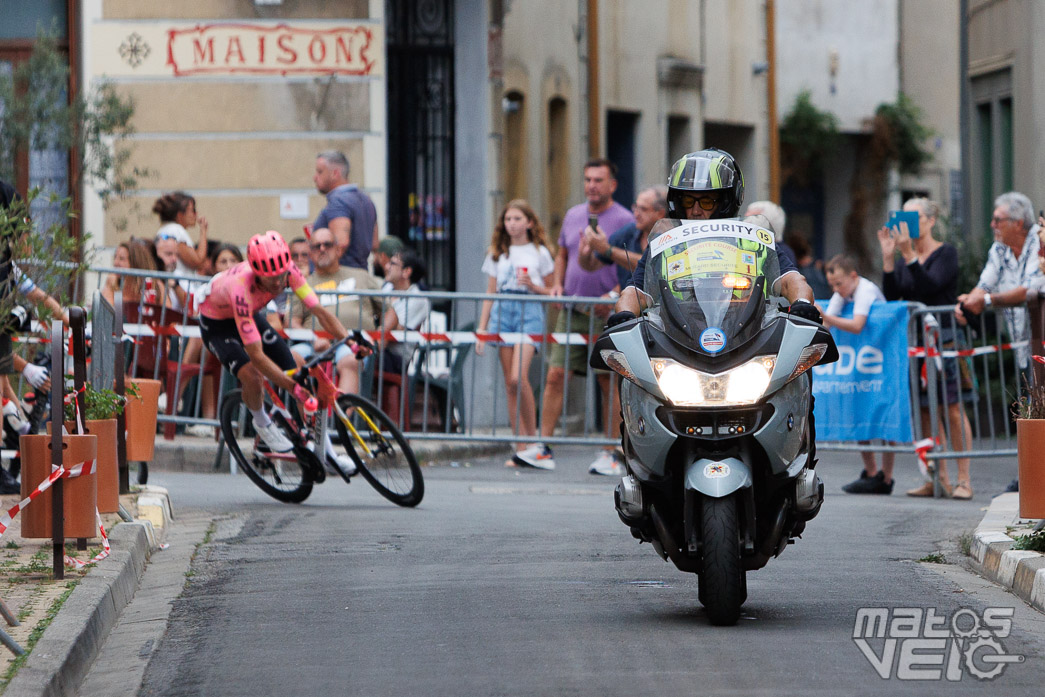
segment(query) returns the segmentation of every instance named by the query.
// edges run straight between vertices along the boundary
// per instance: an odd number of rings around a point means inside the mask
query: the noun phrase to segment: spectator
[[[155,248],[158,256],[163,265],[162,270],[168,273],[178,273],[178,249],[181,243],[177,242],[174,237],[158,237]],[[164,284],[167,290],[167,299],[166,304],[172,309],[179,312],[185,312],[188,306],[187,302],[188,280],[165,279]]]
[[[176,272],[180,275],[189,275],[205,267],[208,245],[207,238],[209,224],[205,216],[197,216],[195,198],[183,192],[179,191],[162,195],[155,201],[152,211],[160,217],[161,225],[155,236],[156,243],[168,238],[176,241]],[[198,243],[194,244],[186,230],[198,224],[200,232]]]
[[[616,298],[619,290],[617,274],[613,267],[605,266],[596,271],[586,271],[580,264],[580,257],[591,252],[585,236],[589,216],[597,215],[597,226],[589,233],[609,236],[635,220],[629,211],[611,198],[617,186],[615,165],[606,159],[592,159],[584,165],[584,188],[587,201],[570,208],[564,217],[559,237],[551,294],[575,297],[591,297]],[[554,344],[551,349],[541,412],[541,435],[547,437],[553,435],[557,419],[561,413],[567,376],[565,370],[567,362],[574,373],[584,376],[588,368],[586,346]],[[588,335],[594,322],[595,331],[600,330],[612,307],[600,305],[587,309],[577,306],[560,310],[554,332]],[[615,435],[619,429],[619,394],[614,390],[610,400],[610,374],[600,372],[598,380],[607,414],[604,421],[608,435]],[[589,468],[590,472],[609,475],[624,473],[623,455],[611,448],[600,453]],[[551,448],[538,442],[531,464],[543,469],[554,469],[556,465]]]
[[[374,249],[373,256],[373,274],[380,278],[385,278],[385,269],[389,260],[397,253],[401,252],[406,247],[398,237],[392,236],[387,236],[382,238]]]
[[[303,237],[297,237],[290,241],[289,245],[292,261],[304,277],[308,276],[312,271],[310,260],[310,242]]]
[[[855,262],[850,256],[838,255],[827,263],[827,279],[834,291],[826,310],[822,311],[824,327],[834,327],[858,335],[865,326],[873,302],[886,300],[883,293],[872,281],[858,275]],[[877,466],[873,452],[861,451],[864,468],[858,479],[842,487],[846,493],[891,494],[894,483],[893,476],[895,453],[883,453],[881,471]],[[840,316],[845,305],[853,302],[852,319],[845,319]],[[870,442],[861,440],[862,445]]]
[[[329,228],[340,248],[340,265],[366,269],[368,257],[378,235],[376,208],[371,199],[354,184],[348,184],[349,164],[344,154],[337,151],[324,151],[317,156],[313,180],[318,192],[327,196],[327,204],[313,223],[312,229]]]
[[[364,269],[340,266],[336,242],[330,230],[325,227],[314,231],[311,238],[311,259],[316,271],[307,277],[308,284],[317,292],[320,304],[333,312],[346,329],[369,331],[375,329],[375,318],[381,311],[380,298],[374,296],[362,297],[348,294],[356,290],[377,290],[381,283]],[[360,364],[349,345],[341,345],[335,355],[335,363],[338,373],[338,387],[342,392],[359,393]],[[291,347],[295,354],[305,359],[328,348],[331,343],[326,339],[316,339],[314,344],[298,343]],[[294,307],[289,326],[296,328],[305,327],[304,322],[313,313],[300,302]]]
[[[384,372],[402,373],[409,362],[415,347],[414,342],[398,342],[385,349],[386,337],[384,333],[396,330],[416,330],[427,319],[431,309],[430,302],[422,295],[418,284],[424,277],[426,271],[423,260],[412,250],[406,249],[390,258],[386,270],[386,279],[394,291],[407,291],[417,297],[399,297],[393,299],[390,307],[384,311],[381,324],[382,368]]]
[[[995,199],[991,225],[995,240],[988,252],[988,258],[977,284],[969,293],[960,295],[954,312],[961,325],[966,323],[967,315],[974,316],[992,308],[1001,308],[1013,343],[1027,342],[1029,338],[1028,314],[1022,306],[1026,299],[1028,290],[1036,291],[1045,286],[1045,276],[1036,261],[1039,253],[1039,227],[1034,221],[1032,204],[1028,197],[1019,192],[1008,192]],[[1029,353],[1027,345],[1015,348],[1018,365],[1028,386],[1031,379],[1028,360]]]
[[[883,289],[886,300],[904,300],[923,303],[928,306],[953,305],[957,302],[958,253],[955,247],[935,239],[932,232],[940,209],[935,202],[925,198],[911,198],[902,209],[919,213],[919,234],[913,241],[905,223],[892,230],[883,226],[878,232],[883,261]],[[947,359],[944,364],[947,415],[952,448],[956,453],[971,448],[972,431],[969,420],[959,401],[960,390],[971,391],[971,375],[966,386],[960,388],[959,380],[964,377],[960,359]],[[973,497],[969,473],[970,459],[957,458],[957,487],[952,490],[944,460],[937,460],[940,482],[945,493],[957,499],[967,500]],[[928,435],[932,431],[927,387],[924,383],[920,396],[920,415],[923,434]],[[957,336],[952,322],[941,322],[940,339],[943,349],[957,348]],[[905,492],[910,496],[933,496],[933,483],[929,481],[920,487]],[[905,264],[897,264],[895,258],[898,250]],[[941,417],[939,432],[945,433]]]
[[[818,264],[814,259],[809,243],[801,236],[792,236],[791,246],[796,258],[796,265],[799,271],[805,278],[817,299],[829,299],[833,292]]]
[[[125,276],[116,273],[112,273],[107,276],[101,290],[102,295],[110,305],[114,304],[116,292],[120,290],[124,283]],[[130,251],[129,244],[125,242],[120,242],[114,251],[112,264],[113,268],[124,269],[130,268]]]
[[[217,247],[211,255],[211,264],[215,274],[220,273],[224,271],[238,263],[242,262],[244,258],[239,248],[231,245],[223,244]]]
[[[490,248],[481,269],[488,275],[487,293],[549,295],[553,280],[554,262],[546,243],[544,229],[532,208],[525,200],[512,200],[502,212],[492,237]],[[513,433],[524,436],[536,436],[536,412],[534,395],[529,380],[529,370],[536,348],[532,343],[499,344],[499,356],[506,387],[508,414]],[[483,301],[478,332],[521,332],[527,334],[543,334],[545,330],[545,315],[543,304],[516,300]],[[517,442],[515,454],[507,464],[537,466],[539,448]],[[483,355],[485,342],[478,341],[475,348],[477,354]]]
[[[632,208],[635,220],[618,230],[610,237],[598,231],[590,232],[586,230],[585,239],[590,251],[579,259],[581,267],[588,271],[597,271],[604,265],[615,264],[620,288],[626,287],[630,281],[632,273],[648,244],[648,236],[655,223],[667,214],[667,186],[659,185],[641,190]]]
[[[745,218],[757,215],[761,215],[768,220],[772,229],[776,234],[776,244],[778,255],[789,259],[793,266],[798,267],[795,253],[790,246],[783,241],[785,237],[786,213],[778,204],[767,200],[751,202],[744,213]]]

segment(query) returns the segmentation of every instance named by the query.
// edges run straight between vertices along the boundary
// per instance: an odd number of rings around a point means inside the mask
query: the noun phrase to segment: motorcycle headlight
[[[674,406],[737,406],[757,403],[764,395],[775,366],[775,357],[760,356],[721,374],[709,374],[682,365],[670,359],[660,358],[651,359],[651,365],[662,393]]]

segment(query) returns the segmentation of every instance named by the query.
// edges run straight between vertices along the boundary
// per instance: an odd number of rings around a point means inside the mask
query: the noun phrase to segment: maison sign
[[[171,22],[100,22],[93,25],[89,44],[92,49],[91,71],[94,75],[148,77],[331,75],[380,76],[382,69],[384,49],[383,28],[378,22],[306,22],[302,23],[218,22],[187,25]]]

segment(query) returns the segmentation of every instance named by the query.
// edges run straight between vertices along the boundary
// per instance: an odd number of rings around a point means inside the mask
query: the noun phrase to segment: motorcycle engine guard
[[[686,468],[684,481],[686,490],[694,490],[705,495],[715,498],[721,498],[729,495],[741,489],[752,485],[752,479],[749,467],[742,461],[734,457],[728,457],[720,460],[714,460],[707,458],[701,458],[689,464]]]

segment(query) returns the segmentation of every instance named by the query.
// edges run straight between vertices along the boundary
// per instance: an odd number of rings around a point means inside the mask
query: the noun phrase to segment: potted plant
[[[158,402],[162,383],[158,380],[146,379],[130,379],[126,381],[128,396],[126,411],[127,448],[126,455],[128,462],[148,462],[152,460],[154,452],[157,422]]]
[[[75,478],[63,480],[63,530],[65,538],[95,538],[98,533],[96,521],[97,489],[98,476],[84,474]],[[52,437],[48,435],[21,435],[19,447],[22,460],[21,495],[26,498],[42,482],[50,476],[52,463],[55,459],[52,454]],[[21,538],[52,538],[52,486],[21,512]],[[94,435],[62,435],[62,465],[68,468],[96,458],[98,437]]]
[[[1045,518],[1045,463],[1040,454],[1045,451],[1045,385],[1038,384],[1026,387],[1026,393],[1020,396],[1014,405],[1013,410],[1017,426],[1017,449],[1020,515],[1024,518],[1040,519]]]
[[[97,506],[100,513],[113,513],[119,511],[119,482],[117,448],[117,416],[124,411],[127,397],[121,397],[111,390],[98,388],[87,381],[84,391],[84,427],[87,434],[97,436]],[[75,406],[72,401],[64,405],[65,426],[68,432],[76,433]],[[130,387],[128,395],[137,395],[137,391]]]

